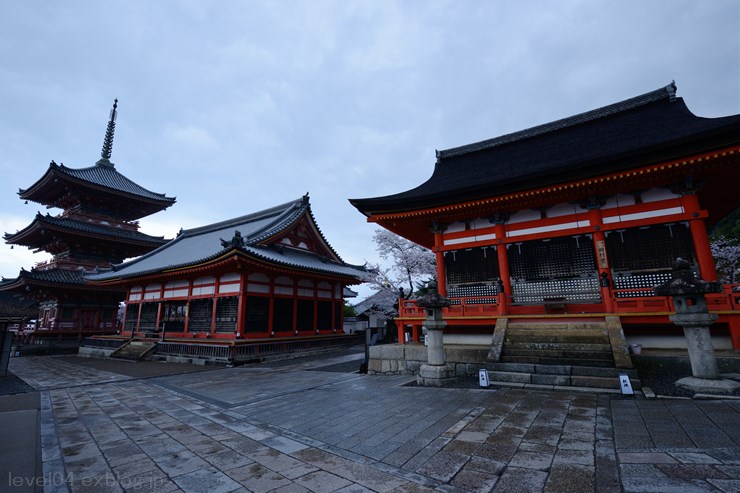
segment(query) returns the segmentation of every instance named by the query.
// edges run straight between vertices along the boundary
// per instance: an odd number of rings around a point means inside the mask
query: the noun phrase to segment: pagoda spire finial
[[[116,118],[117,118],[117,105],[118,101],[117,97],[114,101],[113,107],[110,113],[110,116],[106,131],[105,137],[101,153],[101,161],[110,164],[110,159],[112,152],[112,147],[114,135]]]

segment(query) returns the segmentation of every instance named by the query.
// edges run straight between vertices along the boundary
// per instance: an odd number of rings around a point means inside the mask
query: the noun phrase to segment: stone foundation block
[[[481,365],[485,363],[488,352],[488,348],[462,348],[446,347],[445,350],[446,360],[449,362],[456,362],[475,363],[479,362]]]
[[[381,345],[377,346],[381,352],[381,356],[383,360],[400,360],[404,359],[404,345]]]
[[[572,367],[569,365],[534,365],[535,367],[534,372],[538,374],[545,375],[570,375]]]
[[[517,383],[531,383],[531,377],[529,373],[522,373],[502,371],[489,371],[489,379],[492,381],[497,381]]]
[[[372,359],[372,357],[369,361],[368,366],[368,372],[373,372],[377,373],[382,372],[382,361],[379,359]]]
[[[404,349],[405,349],[405,359],[408,361],[416,361],[427,362],[427,349],[425,346],[417,345],[406,345]]]
[[[570,384],[570,376],[565,375],[549,374],[531,374],[531,383],[535,384],[546,385],[556,385],[565,386]]]

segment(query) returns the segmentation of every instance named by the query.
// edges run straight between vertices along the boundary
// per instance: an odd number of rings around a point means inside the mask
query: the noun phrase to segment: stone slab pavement
[[[47,492],[181,491],[186,492],[490,492],[723,492],[740,491],[740,400],[649,400],[594,393],[503,388],[493,389],[417,388],[410,376],[374,376],[320,370],[353,359],[346,355],[179,374],[174,364],[159,373],[116,369],[115,364],[95,365],[67,357],[37,357],[13,359],[10,370],[37,391],[38,434],[10,435],[0,447],[0,464],[9,464],[9,471],[0,471],[0,491],[34,491],[23,487],[31,483]],[[30,421],[10,409],[3,413],[2,403],[26,398],[24,393],[0,398],[1,426],[13,428],[15,422]],[[41,468],[33,474],[20,456],[38,456]]]

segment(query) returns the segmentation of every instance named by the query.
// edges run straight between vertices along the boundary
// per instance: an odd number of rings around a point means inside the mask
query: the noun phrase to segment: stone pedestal
[[[729,379],[718,378],[714,379],[691,377],[685,377],[675,382],[676,386],[696,393],[705,394],[733,395],[740,387],[740,383]]]
[[[424,386],[440,387],[450,384],[456,379],[453,365],[447,364],[443,342],[443,330],[447,325],[442,316],[442,307],[450,307],[450,300],[443,297],[438,293],[436,283],[433,281],[428,284],[428,293],[417,301],[417,305],[427,309],[427,317],[422,325],[427,331],[427,363],[421,366],[417,379],[417,385]]]
[[[709,327],[717,318],[717,314],[703,313],[695,314],[677,314],[669,317],[675,324],[682,327],[686,338],[688,353],[692,369],[692,373],[693,377],[706,379],[715,379],[719,378],[719,372],[715,354],[712,343]]]
[[[423,364],[417,376],[417,384],[420,386],[439,387],[443,387],[454,382],[456,379],[453,365],[449,364],[435,365],[427,364]]]
[[[740,385],[732,380],[722,379],[719,374],[717,361],[712,344],[709,326],[716,321],[718,315],[709,313],[704,294],[722,292],[720,283],[701,280],[693,275],[688,261],[680,258],[673,263],[672,279],[653,289],[657,295],[672,296],[676,313],[670,316],[671,321],[683,328],[687,343],[688,353],[692,369],[692,376],[678,380],[676,386],[698,393],[717,394],[732,394]]]

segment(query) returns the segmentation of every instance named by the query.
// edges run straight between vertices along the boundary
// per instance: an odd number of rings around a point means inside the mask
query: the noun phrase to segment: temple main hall
[[[740,115],[706,118],[693,115],[673,84],[607,106],[495,138],[437,152],[432,176],[415,188],[392,195],[349,200],[369,221],[430,249],[435,253],[439,292],[451,299],[452,305],[444,310],[445,344],[491,345],[495,329],[508,326],[499,361],[547,362],[547,355],[569,363],[615,366],[630,366],[629,357],[621,357],[627,347],[686,348],[681,329],[671,323],[672,299],[654,294],[653,289],[671,277],[671,264],[679,257],[689,261],[694,274],[709,282],[718,280],[707,231],[713,224],[740,206]],[[740,350],[740,285],[724,284],[722,293],[706,295],[709,309],[719,317],[712,328],[714,348]],[[548,334],[586,333],[586,327],[600,327],[613,355],[589,352],[601,343],[590,339],[568,356]],[[411,300],[400,300],[398,322],[400,343],[419,341],[425,312]],[[552,351],[539,356],[519,351],[526,346],[514,328],[525,329],[543,346],[550,340]]]

